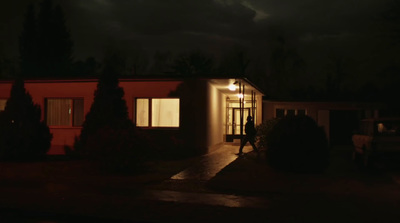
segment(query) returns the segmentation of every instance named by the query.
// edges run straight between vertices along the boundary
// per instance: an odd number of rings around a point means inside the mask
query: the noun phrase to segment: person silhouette
[[[247,121],[245,125],[245,131],[246,135],[243,138],[239,149],[239,153],[236,155],[242,155],[243,153],[243,148],[247,143],[248,142],[250,143],[254,151],[256,151],[258,154],[259,152],[257,148],[254,143],[255,143],[256,131],[252,117],[252,116],[249,115],[247,118]]]

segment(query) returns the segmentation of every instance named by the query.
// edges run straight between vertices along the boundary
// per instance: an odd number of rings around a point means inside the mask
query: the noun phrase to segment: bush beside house
[[[41,119],[41,111],[40,106],[33,103],[31,95],[25,90],[23,79],[17,79],[12,86],[10,97],[7,101],[6,106],[4,111],[0,113],[0,159],[5,160],[34,160],[43,159],[50,148],[52,137],[48,127]]]
[[[271,167],[279,170],[303,173],[316,173],[324,171],[327,167],[329,163],[329,150],[327,138],[324,131],[311,117],[305,116],[287,116],[281,119],[274,124],[271,130],[267,131],[266,138],[267,152],[266,150],[267,161]]]

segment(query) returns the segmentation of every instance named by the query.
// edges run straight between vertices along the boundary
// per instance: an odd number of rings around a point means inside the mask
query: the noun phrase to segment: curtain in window
[[[152,99],[152,112],[151,110],[152,116],[151,115],[152,120],[152,126],[155,127],[179,127],[179,99]]]
[[[149,125],[149,99],[137,99],[136,102],[136,126],[141,127],[148,127]]]
[[[70,99],[47,99],[46,113],[47,117],[46,116],[47,123],[48,125],[57,126],[70,126],[71,124],[72,112],[72,100]]]

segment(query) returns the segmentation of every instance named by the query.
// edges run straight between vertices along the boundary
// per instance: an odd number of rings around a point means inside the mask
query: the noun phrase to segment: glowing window
[[[7,99],[0,99],[0,111],[4,111],[6,105]]]
[[[46,99],[46,121],[49,126],[81,126],[83,122],[84,118],[83,109],[83,99]]]
[[[179,127],[180,104],[180,100],[177,98],[154,98],[150,99],[144,98],[137,98],[136,101],[136,126],[141,127]]]
[[[136,102],[136,126],[141,127],[148,127],[149,125],[149,99],[137,99]]]
[[[153,127],[179,127],[179,99],[152,99],[152,122],[151,122]]]

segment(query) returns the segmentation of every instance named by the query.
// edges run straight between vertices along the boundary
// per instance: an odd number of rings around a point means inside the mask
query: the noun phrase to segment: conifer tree
[[[123,99],[124,93],[123,89],[119,85],[118,74],[122,73],[124,66],[124,60],[115,53],[111,53],[105,58],[103,70],[94,94],[94,100],[89,112],[86,116],[80,136],[75,140],[75,154],[87,158],[96,162],[104,171],[121,172],[127,172],[136,171],[138,166],[144,159],[143,147],[145,147],[144,139],[134,127],[133,123],[128,117],[128,112],[125,99]]]
[[[89,112],[86,116],[80,136],[75,145],[76,149],[84,149],[86,145],[88,138],[102,128],[109,127],[114,129],[119,128],[127,129],[133,127],[133,123],[128,117],[126,102],[123,98],[124,94],[123,89],[119,86],[118,75],[122,72],[124,60],[115,53],[111,53],[104,59],[104,67],[98,83],[97,88],[94,93],[94,100]]]
[[[38,71],[37,64],[37,29],[35,13],[34,5],[30,4],[25,15],[23,26],[23,30],[20,36],[19,41],[20,60],[21,72],[23,76],[36,76]]]
[[[36,18],[34,7],[32,4],[29,6],[25,15],[23,30],[20,37],[20,50],[21,68],[23,76],[28,77],[44,77],[65,76],[70,74],[72,63],[72,49],[73,43],[70,37],[70,34],[66,26],[66,22],[62,8],[59,5],[53,6],[52,0],[43,0],[40,4],[40,9],[37,17]]]
[[[17,79],[12,86],[10,97],[7,101],[6,106],[4,111],[0,113],[0,158],[8,160],[33,160],[43,158],[49,150],[52,137],[48,127],[41,119],[41,110],[39,105],[33,103],[31,95],[25,90],[23,79]]]

